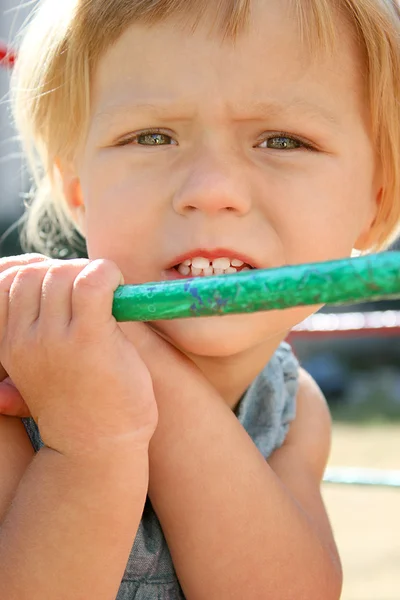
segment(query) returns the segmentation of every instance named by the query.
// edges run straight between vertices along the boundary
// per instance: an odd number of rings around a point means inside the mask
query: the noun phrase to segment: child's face
[[[165,271],[177,257],[202,255],[199,249],[230,249],[232,254],[244,254],[262,268],[347,257],[373,221],[380,187],[375,171],[374,151],[369,138],[368,112],[362,80],[362,68],[348,32],[342,25],[339,51],[332,57],[312,57],[301,44],[297,24],[285,0],[256,2],[250,32],[241,36],[235,45],[223,43],[200,27],[193,35],[171,22],[149,28],[135,24],[102,59],[93,83],[93,112],[89,133],[78,171],[85,206],[82,214],[90,258],[105,257],[116,260],[129,284],[166,279]],[[289,311],[200,320],[193,319],[157,324],[160,330],[187,352],[213,356],[237,353],[285,331],[314,311],[310,308]],[[148,130],[156,130],[156,136],[141,136],[139,145],[132,137]]]

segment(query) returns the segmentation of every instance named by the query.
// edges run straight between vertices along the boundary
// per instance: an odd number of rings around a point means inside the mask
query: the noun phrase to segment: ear
[[[56,175],[59,181],[67,207],[69,211],[73,221],[79,232],[83,235],[85,234],[85,206],[80,181],[72,166],[61,164],[61,162],[58,158],[55,162],[55,167]]]
[[[378,218],[382,201],[384,191],[382,187],[378,193],[374,204],[372,208],[372,215],[370,215],[367,224],[355,242],[354,249],[362,252],[370,250],[376,246],[380,239],[382,231]]]

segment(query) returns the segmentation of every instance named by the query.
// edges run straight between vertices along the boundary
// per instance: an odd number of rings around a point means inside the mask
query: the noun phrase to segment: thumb
[[[21,395],[11,380],[8,378],[1,382],[0,383],[0,414],[7,416],[19,417],[19,418],[31,416],[30,410],[24,401]]]

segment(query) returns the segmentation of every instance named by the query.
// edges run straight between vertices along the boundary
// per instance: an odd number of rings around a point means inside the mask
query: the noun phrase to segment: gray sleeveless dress
[[[291,422],[295,417],[295,401],[298,385],[298,363],[288,344],[283,343],[279,347],[268,364],[254,381],[239,402],[235,414],[266,460],[273,451],[283,444]],[[142,518],[116,600],[185,600],[183,593],[176,575],[170,553],[158,519],[151,505],[149,498],[147,498]],[[36,423],[31,419],[22,419],[35,451],[39,450],[43,445]]]

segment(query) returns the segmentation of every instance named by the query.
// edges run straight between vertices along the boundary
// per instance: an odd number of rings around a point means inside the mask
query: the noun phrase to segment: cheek
[[[336,165],[329,170],[322,169],[295,183],[292,187],[288,202],[280,209],[280,227],[283,244],[286,250],[286,261],[292,264],[328,260],[350,256],[355,243],[365,227],[374,205],[373,184],[370,169],[359,170],[357,161],[347,161],[347,164]]]
[[[89,252],[94,256],[106,251],[108,256],[113,252],[120,252],[125,248],[144,248],[150,241],[151,232],[157,231],[162,217],[161,203],[163,198],[156,192],[159,188],[154,180],[134,175],[126,166],[103,160],[93,162],[87,172],[86,177],[82,179],[82,187],[85,200],[85,230]]]
[[[163,186],[159,185],[160,178],[155,169],[141,164],[129,157],[129,150],[123,153],[117,149],[103,151],[96,157],[87,163],[85,171],[86,175],[83,181],[84,185],[84,199],[94,200],[91,204],[96,205],[106,213],[113,214],[116,210],[128,214],[132,213],[139,216],[147,214],[155,205],[160,203],[167,193],[166,184],[169,179],[166,174],[163,179]],[[163,189],[163,196],[159,193]]]

